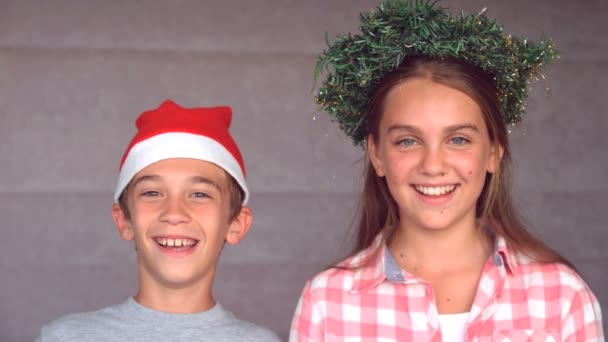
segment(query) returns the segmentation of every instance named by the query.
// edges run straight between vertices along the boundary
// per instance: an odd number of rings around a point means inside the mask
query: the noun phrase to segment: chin
[[[166,277],[163,281],[166,287],[176,289],[184,288],[192,286],[200,283],[202,279],[198,278],[190,277],[177,277],[173,276],[175,277]]]
[[[179,288],[203,282],[207,277],[208,279],[209,270],[203,271],[205,272],[190,270],[180,270],[175,268],[159,274],[163,283],[172,288]]]
[[[412,224],[417,226],[424,230],[436,231],[440,231],[449,229],[449,228],[457,225],[457,222],[455,220],[448,218],[436,217],[442,214],[434,214],[428,217],[421,217],[414,221],[410,221]]]
[[[437,231],[437,232],[449,229],[450,225],[446,224],[430,224],[428,223],[422,226],[422,228],[426,230],[433,231]]]

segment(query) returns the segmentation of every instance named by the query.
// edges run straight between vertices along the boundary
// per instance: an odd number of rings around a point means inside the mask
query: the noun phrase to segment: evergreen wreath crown
[[[404,58],[421,55],[435,58],[452,57],[464,60],[479,67],[493,78],[497,86],[503,119],[506,124],[514,124],[521,121],[530,80],[539,73],[540,67],[559,57],[551,41],[543,36],[536,44],[524,38],[505,36],[501,27],[496,21],[485,18],[485,8],[479,14],[473,15],[462,12],[456,16],[451,16],[446,9],[436,5],[437,1],[405,0],[384,0],[377,8],[360,16],[360,34],[341,34],[331,45],[326,37],[328,48],[318,58],[314,73],[315,82],[322,72],[325,76],[316,96],[316,101],[352,140],[354,145],[363,145],[366,137],[366,116],[371,97],[384,76],[398,67]]]

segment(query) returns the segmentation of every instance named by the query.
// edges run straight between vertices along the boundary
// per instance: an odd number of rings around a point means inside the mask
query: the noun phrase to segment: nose
[[[176,225],[190,221],[190,216],[187,208],[187,204],[184,199],[179,196],[172,195],[168,195],[163,205],[162,210],[160,217],[160,221],[168,223],[172,225]]]
[[[429,176],[443,176],[446,172],[446,168],[445,157],[444,153],[440,148],[428,146],[424,148],[422,158],[420,164],[420,168],[422,173]]]

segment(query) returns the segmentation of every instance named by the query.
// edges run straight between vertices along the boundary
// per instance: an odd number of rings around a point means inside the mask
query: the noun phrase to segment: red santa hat
[[[229,132],[232,114],[230,107],[196,108],[184,108],[167,99],[159,108],[142,113],[136,121],[137,132],[127,148],[121,161],[119,178],[114,197],[115,203],[128,184],[137,173],[149,165],[162,160],[176,158],[186,158],[203,160],[214,163],[223,169],[235,179],[245,194],[243,204],[247,204],[249,193],[245,180],[245,169],[243,159],[238,147]]]

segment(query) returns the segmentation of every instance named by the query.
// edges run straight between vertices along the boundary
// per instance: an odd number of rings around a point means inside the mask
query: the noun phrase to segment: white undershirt
[[[442,314],[438,315],[442,334],[442,342],[463,342],[466,328],[467,321],[469,314],[467,311],[466,313],[450,314]]]

